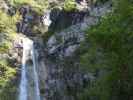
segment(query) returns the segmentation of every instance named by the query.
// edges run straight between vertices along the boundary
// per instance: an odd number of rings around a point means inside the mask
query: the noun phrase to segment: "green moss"
[[[17,12],[16,15],[12,16],[10,16],[5,13],[0,9],[0,32],[12,32],[14,31],[15,33],[16,29],[16,22],[20,20],[21,18],[21,17]],[[11,34],[12,33],[10,33],[10,34]]]
[[[0,80],[0,86],[3,87],[7,84],[8,80],[9,82],[11,77],[12,77],[16,74],[16,70],[8,65],[8,63],[6,59],[2,60],[0,60],[0,71],[1,75]]]
[[[10,81],[16,77],[16,69],[15,69],[12,67],[10,65],[8,61],[9,60],[3,59],[1,60],[0,61],[0,99],[3,100],[15,100],[15,95],[15,94],[17,90],[16,89],[16,85],[14,85],[12,81]],[[14,99],[10,99],[13,98],[14,98]]]
[[[11,47],[11,43],[9,42],[5,42],[1,44],[0,45],[0,53],[7,53],[8,51]]]
[[[74,0],[65,0],[64,5],[64,10],[67,11],[72,11],[76,10],[76,1]]]
[[[21,6],[22,5],[28,5],[32,7],[32,9],[40,14],[44,11],[43,10],[47,8],[48,6],[48,0],[9,0],[9,3],[14,6],[17,7]]]
[[[10,16],[8,15],[0,9],[0,53],[7,53],[10,48],[12,47],[11,40],[13,40],[16,35],[16,22],[20,20],[21,18],[21,17],[18,13],[18,11],[14,16]]]

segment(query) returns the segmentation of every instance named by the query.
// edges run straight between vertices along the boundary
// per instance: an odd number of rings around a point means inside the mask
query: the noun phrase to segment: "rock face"
[[[50,30],[57,31],[59,31],[68,27],[77,23],[81,23],[79,22],[83,21],[84,16],[87,14],[87,13],[83,11],[79,11],[67,12],[63,10],[56,8],[54,9],[52,9],[50,16],[50,17],[52,21],[52,23],[50,27],[49,26]]]
[[[98,7],[94,8],[91,12],[90,15],[87,15],[82,18],[82,20],[81,22],[80,20],[78,24],[76,20],[75,22],[76,22],[75,24],[60,32],[56,33],[54,34],[56,35],[51,36],[48,41],[47,44],[47,50],[49,55],[53,55],[56,54],[56,56],[63,57],[65,57],[69,55],[72,56],[73,52],[78,48],[81,42],[84,41],[85,36],[83,35],[85,35],[84,31],[86,28],[90,28],[93,25],[97,24],[99,21],[100,17],[105,15],[109,10],[110,12],[110,4],[107,4],[102,7]],[[76,19],[76,18],[77,17],[73,18]],[[78,18],[80,18],[79,16]]]
[[[45,91],[44,95],[46,100],[76,100],[77,94],[81,90],[86,87],[86,84],[88,84],[95,79],[95,76],[90,73],[86,73],[81,70],[79,64],[79,59],[76,57],[78,57],[75,53],[75,52],[79,47],[81,42],[85,40],[85,34],[84,32],[86,28],[90,28],[91,26],[96,24],[98,23],[101,16],[105,16],[103,15],[110,10],[110,8],[109,4],[106,4],[101,7],[97,8],[94,8],[91,13],[83,17],[83,20],[80,22],[75,24],[60,32],[58,32],[51,36],[46,44],[45,48],[46,50],[44,54],[45,54],[44,62],[45,60],[45,62],[43,66],[45,67],[45,76],[46,74],[45,81],[45,85],[44,89]],[[95,12],[95,9],[99,10]],[[105,10],[100,10],[103,9]]]
[[[18,22],[16,26],[17,26],[17,31],[18,33],[22,33],[30,36],[31,35],[35,32],[33,31],[34,25],[38,25],[40,22],[40,16],[35,12],[28,6],[22,6],[19,10],[19,12],[22,16],[22,20],[19,22]]]
[[[82,9],[78,9],[77,11],[68,12],[64,10],[62,6],[58,7],[59,8],[54,8],[47,10],[41,15],[37,14],[36,12],[31,9],[33,8],[27,5],[24,5],[20,7],[19,12],[22,16],[22,20],[16,24],[17,28],[17,32],[19,33],[23,33],[27,35],[33,35],[34,31],[32,30],[34,30],[34,26],[40,26],[44,28],[46,28],[46,29],[45,33],[48,29],[48,31],[52,31],[53,32],[62,30],[69,27],[69,26],[74,25],[78,23],[81,23],[86,15],[88,14],[87,10]],[[11,15],[15,13],[15,9],[12,7],[10,7],[9,11],[10,15]],[[55,1],[51,1],[52,3],[55,2]],[[56,1],[57,3],[58,1],[58,0]]]

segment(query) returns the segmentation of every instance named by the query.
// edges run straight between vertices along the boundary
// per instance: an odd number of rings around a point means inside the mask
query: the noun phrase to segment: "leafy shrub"
[[[1,60],[0,61],[0,74],[1,72],[0,77],[0,87],[2,87],[6,86],[6,85],[10,78],[14,76],[16,73],[15,69],[11,68],[8,64],[7,60],[5,59]]]
[[[89,98],[99,100],[131,100],[133,99],[132,95],[133,91],[132,89],[133,85],[132,72],[133,74],[133,66],[132,68],[133,62],[132,58],[133,54],[133,48],[132,44],[133,36],[133,10],[131,1],[124,0],[120,0],[115,2],[116,3],[117,3],[116,7],[113,13],[110,14],[102,19],[100,24],[91,28],[91,29],[87,31],[86,36],[86,42],[90,42],[90,48],[85,52],[87,53],[82,54],[81,58],[81,62],[82,66],[86,66],[90,72],[90,70],[92,70],[96,73],[105,70],[106,73],[101,76],[98,76],[97,80],[91,84],[90,88],[88,88],[87,92],[84,91],[85,95],[89,95]],[[85,99],[83,100],[87,100],[89,99]],[[83,93],[82,96],[84,96]]]
[[[12,47],[12,43],[11,41],[13,40],[16,35],[16,22],[20,20],[21,18],[21,17],[18,13],[18,11],[15,15],[11,16],[10,16],[7,14],[1,9],[0,10],[0,55],[7,54],[8,54],[9,49]],[[14,67],[10,64],[9,65],[9,60],[6,59],[8,58],[4,58],[0,57],[0,100],[15,100],[16,94],[15,94],[17,90],[16,89],[16,85],[14,85],[12,81],[16,76],[16,70],[17,72],[16,68],[12,68]]]
[[[68,11],[72,11],[76,10],[76,1],[74,0],[65,0],[64,7],[65,10]]]
[[[9,0],[9,3],[14,6],[18,7],[22,5],[28,5],[32,7],[32,9],[39,13],[43,13],[41,12],[48,7],[48,0]]]
[[[5,43],[1,43],[0,46],[0,53],[7,53],[8,51],[11,47],[11,43],[9,42],[3,42]]]
[[[14,32],[15,34],[16,28],[16,22],[20,20],[21,18],[21,17],[17,12],[16,15],[12,16],[12,17],[8,15],[1,10],[0,11],[0,32],[5,32],[10,33],[10,34]]]

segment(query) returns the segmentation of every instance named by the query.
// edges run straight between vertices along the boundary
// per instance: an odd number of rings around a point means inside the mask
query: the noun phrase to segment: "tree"
[[[83,67],[84,66],[88,67],[88,70],[93,69],[94,72],[106,70],[104,74],[102,76],[98,76],[97,79],[92,85],[89,92],[86,94],[90,96],[90,97],[94,97],[98,100],[132,100],[133,98],[133,77],[132,79],[133,73],[133,66],[132,68],[133,62],[133,58],[132,60],[133,54],[133,47],[132,43],[133,37],[133,9],[133,5],[131,1],[125,0],[120,0],[118,1],[114,1],[114,3],[116,3],[114,12],[105,17],[101,20],[101,23],[96,26],[92,27],[91,30],[87,30],[87,36],[86,40],[90,42],[91,45],[90,50],[88,47],[88,51],[82,55],[81,63]]]

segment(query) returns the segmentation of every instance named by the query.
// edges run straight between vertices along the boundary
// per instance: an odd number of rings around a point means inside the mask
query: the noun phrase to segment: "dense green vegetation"
[[[76,10],[76,4],[75,0],[65,0],[64,5],[64,9],[67,11],[72,11]]]
[[[16,33],[16,23],[20,18],[21,20],[21,18],[17,12],[16,15],[12,16],[7,15],[5,12],[2,12],[4,11],[0,9],[0,53],[7,53],[8,51],[11,47],[11,40],[15,37]]]
[[[97,77],[95,81],[90,84],[84,91],[84,92],[79,95],[80,96],[80,100],[132,100],[133,98],[133,66],[133,44],[132,46],[133,38],[133,4],[131,0],[120,0],[118,1],[114,1],[114,12],[109,14],[101,20],[100,24],[94,26],[86,32],[86,40],[81,47],[82,47],[80,51],[81,57],[81,66],[84,66],[84,68],[90,70],[88,71],[94,73],[96,77]]]
[[[7,15],[5,12],[0,9],[0,32],[4,32],[9,33],[11,32],[12,33],[16,31],[16,25],[15,27],[16,22],[20,19],[20,17],[18,13],[15,14],[17,15],[11,16]]]
[[[46,7],[47,1],[49,0],[9,0],[9,3],[12,5],[20,5],[27,4],[33,7],[38,7],[42,9],[45,7]]]
[[[13,79],[16,75],[16,69],[12,67],[11,66],[8,61],[7,59],[0,59],[0,100],[8,100],[12,99],[15,100],[15,94],[16,96],[15,92],[16,94],[16,88],[14,84]]]
[[[23,5],[30,5],[28,6],[32,7],[32,9],[41,14],[44,10],[44,9],[48,8],[48,0],[8,0],[9,4],[11,4],[13,6],[18,8]]]
[[[17,71],[16,67],[14,67],[14,65],[10,63],[14,59],[10,59],[7,57],[9,53],[9,51],[12,47],[12,40],[15,38],[16,34],[16,22],[20,20],[18,19],[22,19],[21,18],[17,12],[14,16],[12,16],[8,15],[3,9],[0,9],[0,100],[15,100],[16,87],[15,86],[14,82],[11,82],[15,79]],[[6,57],[3,57],[3,55],[6,55]]]

